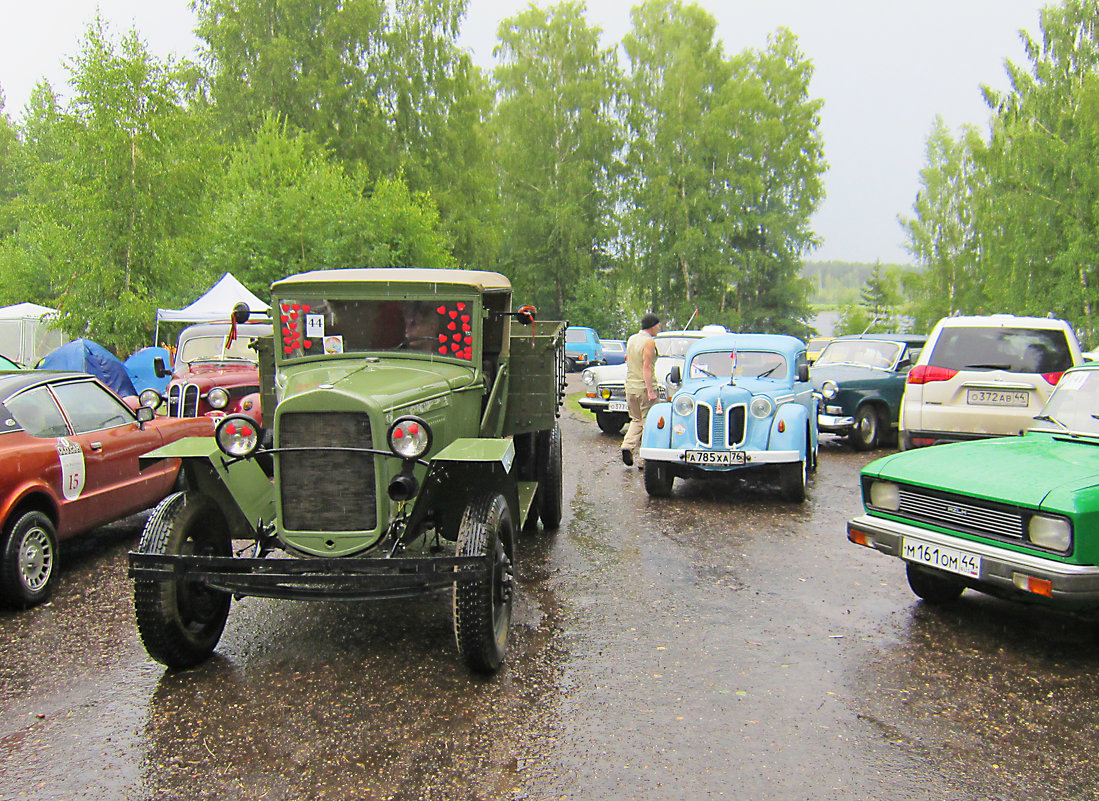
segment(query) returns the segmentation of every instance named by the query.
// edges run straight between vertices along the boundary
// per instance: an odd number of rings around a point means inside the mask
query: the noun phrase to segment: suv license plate
[[[906,560],[930,566],[942,570],[975,578],[980,578],[981,558],[958,550],[941,546],[930,545],[920,541],[902,538],[902,557]]]
[[[1030,395],[1026,390],[1018,391],[982,390],[969,389],[967,393],[967,404],[972,405],[1006,406],[1011,407],[1025,407],[1029,405]]]
[[[746,463],[746,454],[742,451],[717,451],[687,450],[685,454],[685,461],[689,464],[712,465],[722,466],[727,465],[742,465]]]
[[[624,401],[610,401],[607,405],[607,411],[612,412],[628,412],[628,404]]]

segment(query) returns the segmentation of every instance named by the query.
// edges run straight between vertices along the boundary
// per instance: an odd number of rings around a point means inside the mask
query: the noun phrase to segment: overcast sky
[[[815,68],[812,95],[823,99],[822,130],[829,170],[825,177],[826,198],[813,222],[824,243],[809,259],[898,263],[909,261],[897,215],[909,215],[925,160],[925,140],[937,113],[953,130],[966,123],[986,129],[989,114],[980,97],[980,84],[1006,89],[1004,62],[1026,63],[1017,31],[1038,35],[1041,0],[764,0],[701,0],[700,4],[718,20],[717,34],[727,54],[766,46],[767,36],[781,25],[790,29]],[[45,77],[64,97],[68,81],[67,60],[77,53],[83,32],[98,8],[116,36],[134,27],[158,56],[193,57],[196,42],[189,0],[4,0],[0,30],[0,85],[6,98],[5,111],[17,120],[34,85]],[[471,0],[461,41],[480,65],[491,69],[498,22],[530,4],[519,0]],[[629,10],[636,0],[594,0],[588,4],[588,19],[603,30],[606,45],[617,44],[630,27]]]

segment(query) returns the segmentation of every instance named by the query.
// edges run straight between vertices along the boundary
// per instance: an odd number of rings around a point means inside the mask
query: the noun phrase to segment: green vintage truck
[[[515,585],[516,531],[526,526],[556,529],[562,516],[561,439],[557,420],[565,386],[564,322],[536,320],[532,306],[513,310],[510,281],[501,274],[480,271],[411,269],[346,269],[308,272],[283,279],[272,285],[273,338],[256,340],[260,361],[264,430],[243,414],[223,417],[213,438],[189,438],[149,454],[145,459],[182,458],[186,489],[168,497],[155,509],[130,560],[139,635],[151,657],[172,668],[191,666],[210,656],[220,639],[233,597],[345,600],[400,597],[440,591],[452,591],[455,636],[461,657],[475,671],[494,672],[505,657]]]

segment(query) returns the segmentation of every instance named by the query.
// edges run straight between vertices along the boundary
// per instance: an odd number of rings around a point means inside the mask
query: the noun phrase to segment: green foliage
[[[580,319],[593,326],[592,299],[600,299],[595,309],[613,309],[613,298],[604,291],[609,261],[605,255],[613,239],[614,181],[619,170],[616,155],[622,144],[621,131],[612,114],[621,78],[614,52],[598,47],[599,30],[586,25],[582,3],[563,3],[546,10],[531,7],[500,25],[499,65],[494,74],[498,100],[493,127],[505,219],[500,268],[511,277],[518,294],[533,301],[545,317]]]
[[[438,214],[428,197],[411,193],[401,180],[380,180],[370,193],[366,179],[349,176],[340,163],[303,133],[292,133],[286,125],[268,117],[251,140],[234,149],[223,177],[213,186],[206,233],[197,256],[208,279],[228,270],[260,297],[268,295],[270,283],[289,274],[308,270],[350,267],[454,267],[449,240],[439,230]]]
[[[1010,312],[1043,316],[1049,313],[1069,319],[1087,340],[1096,334],[1095,314],[1099,285],[1095,255],[1099,250],[1099,164],[1094,157],[1099,143],[1099,30],[1095,23],[1099,10],[1094,0],[1068,0],[1042,10],[1039,38],[1023,35],[1030,69],[1008,63],[1011,88],[1001,94],[985,88],[985,96],[995,115],[987,140],[966,129],[955,142],[939,121],[928,140],[928,165],[921,175],[923,187],[914,207],[915,217],[904,221],[912,253],[925,269],[925,280],[916,286],[916,316],[926,322],[956,310],[968,313]]]

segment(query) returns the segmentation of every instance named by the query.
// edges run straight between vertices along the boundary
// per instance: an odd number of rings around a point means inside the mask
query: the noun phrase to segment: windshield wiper
[[[756,378],[763,378],[768,376],[772,373],[777,369],[779,365],[776,365],[766,370],[762,373],[756,376]]]
[[[1066,424],[1051,415],[1045,414],[1041,414],[1033,417],[1034,420],[1054,423],[1064,431],[1072,436],[1077,436]]]

